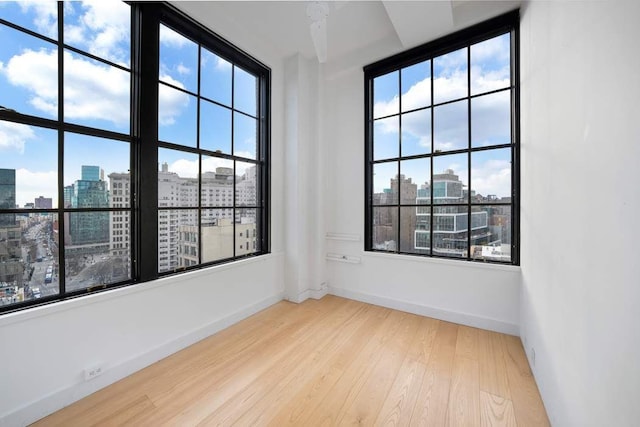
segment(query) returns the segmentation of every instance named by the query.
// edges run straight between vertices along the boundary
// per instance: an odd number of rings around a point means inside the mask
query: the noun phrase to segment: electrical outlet
[[[88,381],[102,375],[104,368],[102,365],[96,365],[92,367],[85,369],[84,372],[85,381]]]

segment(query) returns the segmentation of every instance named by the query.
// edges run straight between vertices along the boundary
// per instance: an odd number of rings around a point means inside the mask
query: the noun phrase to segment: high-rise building
[[[12,209],[16,207],[16,178],[15,180],[16,173],[15,169],[0,169],[0,208],[5,209]],[[0,217],[0,226],[7,225],[11,226],[15,225],[15,214],[2,214]]]
[[[81,167],[81,180],[88,181],[104,181],[104,172],[99,166],[83,165]]]
[[[22,257],[22,252],[20,243],[21,237],[21,229],[16,220],[16,215],[12,213],[0,214],[0,286],[11,285],[22,285],[24,268],[23,263],[19,261]],[[16,207],[16,190],[15,169],[0,169],[0,208],[8,209],[12,209]]]
[[[109,212],[70,212],[69,217],[69,233],[72,246],[85,245],[109,246]],[[98,179],[101,175],[100,169],[96,166],[82,166],[82,175],[83,179],[75,181],[70,191],[70,208],[104,208],[109,207],[109,196],[107,184],[104,180]],[[67,197],[67,187],[65,187],[65,200]]]
[[[52,198],[46,198],[42,196],[39,197],[35,199],[34,207],[37,209],[51,209],[53,205],[52,202]]]

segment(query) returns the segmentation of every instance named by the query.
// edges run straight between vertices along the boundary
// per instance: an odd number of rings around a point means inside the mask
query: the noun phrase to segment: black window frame
[[[270,253],[270,191],[271,69],[170,4],[151,2],[125,2],[131,6],[131,60],[128,68],[64,43],[64,2],[58,1],[57,40],[0,18],[0,24],[58,46],[58,118],[52,119],[26,114],[14,110],[6,100],[0,110],[0,121],[34,126],[58,131],[58,207],[53,209],[1,208],[0,214],[48,214],[57,215],[59,237],[65,235],[65,212],[98,212],[129,211],[129,247],[131,259],[130,280],[115,283],[99,284],[69,292],[65,288],[65,246],[63,236],[58,246],[59,294],[0,306],[0,315],[32,307],[61,301],[103,291],[150,281],[169,275],[180,274],[185,270],[195,270]],[[257,252],[161,273],[158,270],[158,149],[169,144],[158,141],[158,113],[147,113],[158,111],[159,54],[159,29],[161,23],[171,27],[204,47],[257,77],[259,90],[257,113],[259,128],[256,144],[258,153],[254,162],[260,165],[256,194],[260,215],[256,218],[260,248]],[[129,207],[87,208],[64,208],[64,134],[68,132],[126,142],[130,148],[130,165],[129,174],[130,200]],[[130,72],[130,128],[128,134],[67,122],[64,118],[64,51],[69,51]],[[241,206],[237,209],[250,209],[252,206]]]
[[[519,9],[504,14],[368,65],[364,67],[364,125],[365,145],[364,168],[365,172],[364,205],[365,216],[364,227],[364,248],[365,252],[388,253],[433,258],[446,259],[503,265],[519,265],[520,255],[520,238],[519,217],[520,195],[520,89],[519,62]],[[469,126],[469,145],[463,149],[448,151],[430,150],[428,154],[403,156],[375,160],[373,150],[374,121],[385,117],[375,118],[373,109],[374,101],[374,78],[429,60],[433,71],[433,58],[467,47],[467,65],[470,65],[470,46],[506,33],[510,33],[511,83],[508,88],[511,92],[511,143],[485,147],[471,147],[471,126]],[[455,206],[467,208],[467,224],[471,224],[473,207],[488,206],[509,206],[511,211],[511,254],[509,261],[474,258],[471,253],[471,233],[467,231],[467,248],[465,257],[449,256],[434,253],[433,247],[434,221],[429,220],[429,253],[414,253],[401,250],[400,240],[402,223],[401,219],[401,208],[430,207],[432,219],[436,207]],[[508,147],[511,151],[511,201],[507,203],[473,203],[470,191],[465,203],[439,205],[433,202],[433,159],[442,156],[457,154],[466,154],[468,159],[468,180],[471,185],[471,153]],[[397,208],[396,249],[392,250],[373,249],[373,215],[375,206],[373,198],[373,182],[374,164],[397,161],[399,167],[402,160],[408,160],[428,157],[431,165],[429,173],[431,198],[429,205],[408,204],[402,202],[400,190],[397,202],[384,204],[385,207]],[[433,108],[462,100],[467,100],[469,111],[466,119],[470,125],[471,119],[471,100],[480,96],[500,92],[508,89],[501,89],[474,94],[470,90],[470,69],[468,67],[467,96],[428,105],[433,114]],[[432,85],[431,95],[433,101],[433,73],[431,73]],[[434,124],[432,119],[431,125],[432,145]],[[407,114],[400,109],[397,115]],[[400,181],[400,169],[397,179]]]

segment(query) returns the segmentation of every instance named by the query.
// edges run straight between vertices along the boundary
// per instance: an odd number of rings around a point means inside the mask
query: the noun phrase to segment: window
[[[365,67],[366,161],[365,184],[366,250],[501,263],[518,264],[518,186],[519,178],[518,57],[517,53],[518,15],[516,11]]]
[[[156,278],[163,275],[268,252],[268,196],[269,98],[270,70],[170,6],[158,3],[74,2],[46,3],[1,2],[0,16],[0,311],[8,311]],[[250,228],[256,237],[253,251],[235,251],[235,227]],[[209,194],[213,188],[229,196],[221,202]]]

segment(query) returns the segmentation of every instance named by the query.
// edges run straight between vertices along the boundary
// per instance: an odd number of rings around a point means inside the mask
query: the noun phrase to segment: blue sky
[[[431,89],[432,81],[430,61],[425,61],[374,79],[374,153],[374,160],[381,160],[398,156],[401,148],[403,156],[431,153]],[[469,68],[467,62],[467,49],[461,49],[433,59],[433,96],[435,103],[451,101],[468,96],[467,81],[471,76],[471,95],[509,87],[510,83],[509,33],[471,46],[471,62]],[[511,139],[510,130],[510,90],[471,99],[471,147],[481,147],[509,143]],[[472,189],[481,194],[510,195],[510,150],[504,149],[472,154]],[[442,152],[469,147],[467,123],[468,100],[433,107],[434,149]],[[434,159],[434,174],[440,173],[445,169],[454,169],[468,185],[467,161],[465,156],[442,156]],[[390,178],[397,173],[397,161],[375,167],[374,193],[390,186]],[[429,174],[428,167],[419,162],[403,162],[402,173],[420,185]],[[406,113],[419,107],[423,110]],[[402,135],[400,135],[400,121],[402,125]]]
[[[122,66],[126,71],[69,51],[64,52],[65,70],[64,119],[69,122],[129,134],[130,54],[130,7],[123,2],[99,0],[90,2],[79,1],[64,3],[65,43]],[[57,120],[57,49],[53,44],[0,25],[0,105],[27,114]],[[17,169],[17,202],[21,206],[39,196],[52,197],[57,203],[57,135],[54,131],[0,121],[0,168]],[[195,147],[198,125],[202,136],[202,148],[231,153],[231,110],[206,101],[201,104],[201,122],[197,122],[197,98],[160,83],[159,120],[159,136],[162,140]],[[200,67],[202,95],[228,107],[232,104],[232,73],[235,73],[234,106],[244,113],[256,116],[256,78],[203,48]],[[107,176],[110,172],[127,172],[129,162],[129,149],[126,143],[70,134],[65,134],[64,184],[68,185],[80,178],[80,166],[84,164],[101,166]],[[167,27],[161,26],[160,81],[197,93],[198,81],[198,46]],[[57,38],[57,3],[52,1],[36,2],[0,2],[0,17],[53,39]],[[235,154],[256,159],[256,138],[257,120],[234,112]],[[183,176],[190,176],[197,167],[197,160],[180,153],[167,157],[176,172]],[[208,159],[203,164],[214,169],[220,161]]]

